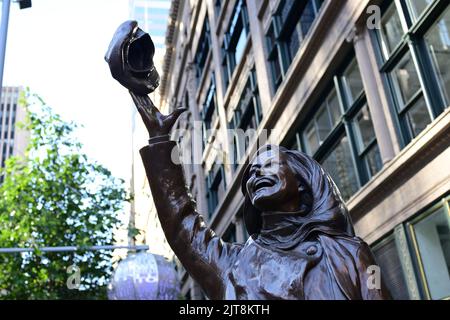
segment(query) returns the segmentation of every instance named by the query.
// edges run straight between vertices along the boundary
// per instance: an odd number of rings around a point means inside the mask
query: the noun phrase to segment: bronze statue
[[[176,142],[170,141],[169,134],[178,117],[185,110],[178,109],[168,116],[162,115],[147,95],[133,90],[133,86],[140,81],[149,81],[147,76],[137,80],[130,80],[131,73],[122,72],[125,67],[124,51],[121,49],[112,53],[107,60],[122,84],[126,84],[148,131],[150,136],[149,144],[140,150],[160,221],[168,241],[178,258],[189,273],[202,288],[210,299],[388,299],[389,295],[383,284],[377,288],[369,288],[369,277],[368,268],[376,263],[368,245],[355,235],[349,214],[337,188],[330,177],[317,162],[305,154],[272,145],[264,146],[245,169],[242,181],[242,191],[245,196],[244,221],[251,236],[245,244],[225,243],[205,223],[201,215],[196,212],[195,204],[188,193],[181,165],[174,163],[171,158],[172,150],[177,147]],[[122,31],[114,37],[110,48],[125,48],[137,29],[135,24],[129,22],[122,25]]]

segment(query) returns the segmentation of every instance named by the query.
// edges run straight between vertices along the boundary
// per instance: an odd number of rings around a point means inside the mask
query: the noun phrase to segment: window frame
[[[392,51],[389,56],[385,56],[383,38],[381,30],[370,30],[371,38],[374,45],[378,68],[382,76],[383,83],[389,93],[388,98],[391,113],[394,115],[394,122],[402,149],[413,140],[416,136],[409,122],[407,114],[423,96],[430,119],[430,123],[434,121],[446,108],[446,103],[445,98],[441,90],[438,78],[434,71],[434,67],[428,52],[424,38],[425,35],[438,20],[448,7],[444,0],[434,0],[422,13],[418,19],[414,19],[413,14],[413,10],[410,0],[394,0],[394,2],[390,1],[385,1],[381,7],[382,11],[382,17],[392,6],[400,19],[402,27],[402,37],[400,41]],[[399,63],[407,54],[410,54],[421,87],[408,102],[403,105],[398,97],[399,92],[396,87],[394,77],[392,73],[395,68]]]
[[[408,221],[404,223],[407,233],[408,239],[411,245],[411,253],[415,268],[415,272],[417,276],[422,295],[427,299],[430,300],[432,299],[428,283],[423,264],[419,246],[414,228],[415,225],[429,217],[441,209],[445,210],[447,214],[447,218],[450,230],[450,195],[445,196],[430,207],[420,212],[414,217]],[[450,300],[450,295],[442,299],[444,300]]]
[[[233,111],[233,115],[231,119],[228,123],[228,129],[243,129],[243,124],[247,123],[253,116],[255,117],[256,127],[251,129],[257,130],[258,129],[263,117],[258,85],[255,65],[248,71],[247,79],[239,98],[238,104]],[[241,149],[239,142],[234,135],[231,144],[233,154],[234,162],[232,167],[234,171],[237,169],[239,162],[247,151],[247,148],[242,148],[243,153],[239,152]],[[243,101],[249,89],[252,95],[246,105],[242,107],[241,101]]]
[[[250,36],[250,26],[246,3],[244,0],[238,0],[234,7],[225,33],[223,39],[221,47],[222,58],[221,63],[223,71],[223,76],[225,91],[226,92],[235,70],[240,61],[236,61],[235,56],[237,44],[243,31],[245,35],[246,42]]]
[[[223,164],[219,164],[215,161],[208,173],[206,177],[206,191],[207,189],[206,198],[208,210],[208,218],[210,219],[214,216],[215,212],[218,207],[221,200],[218,193],[220,185],[221,183],[226,191],[226,185],[224,165]]]
[[[288,147],[298,146],[298,150],[307,153],[320,163],[326,159],[335,149],[340,143],[344,137],[347,137],[351,154],[352,163],[357,184],[357,190],[346,201],[348,200],[378,174],[382,169],[384,165],[381,159],[381,155],[376,136],[361,150],[359,150],[359,142],[357,138],[357,130],[355,122],[356,117],[361,110],[366,106],[370,110],[365,91],[363,87],[358,97],[351,100],[350,99],[344,78],[345,73],[353,63],[356,63],[362,81],[361,71],[353,49],[350,49],[349,58],[337,69],[334,75],[322,92],[327,94],[324,98],[318,100],[303,119],[307,119],[300,123],[294,135],[287,136],[284,144]],[[316,123],[316,119],[322,107],[333,93],[334,91],[339,108],[340,115],[333,127],[330,130],[324,140],[320,142],[319,135],[319,145],[314,153],[307,147],[306,132],[313,122],[316,127],[315,132],[318,136],[318,131]],[[371,174],[368,160],[366,157],[374,148],[378,148],[377,152],[380,158],[380,166],[375,173]],[[330,120],[333,126],[331,113],[327,111]],[[372,125],[375,133],[375,127],[373,123],[371,114]]]
[[[280,0],[278,3],[264,36],[265,42],[266,59],[269,65],[271,88],[273,94],[275,94],[283,82],[292,63],[302,46],[302,42],[307,38],[312,28],[312,25],[303,36],[303,39],[299,40],[299,46],[295,54],[291,52],[287,44],[284,33],[283,31],[290,28],[295,29],[297,28],[304,10],[308,3],[301,1],[293,1],[290,9],[283,22],[280,14],[284,6],[289,4],[284,0]],[[314,13],[313,25],[319,15],[320,11],[323,6],[324,0],[306,0],[312,2]],[[274,63],[278,64],[277,69],[279,69],[280,73],[279,77],[275,79],[275,68]],[[274,42],[272,43],[268,35],[271,29],[273,30],[273,36]],[[300,15],[298,12],[301,10]],[[295,20],[292,19],[293,16]]]
[[[211,134],[208,135],[208,130],[210,134],[214,128],[215,122],[218,117],[218,110],[216,89],[214,73],[213,73],[211,78],[211,82],[206,95],[202,110],[200,111],[200,115],[202,119],[202,130],[203,130],[202,134],[203,150],[204,150],[211,136]],[[207,127],[209,123],[209,128]]]
[[[194,57],[195,65],[195,71],[197,82],[197,86],[200,82],[205,72],[206,63],[210,54],[212,45],[211,38],[211,30],[208,19],[208,15],[205,15],[205,17],[197,47]]]
[[[373,148],[378,148],[378,141],[376,136],[365,146],[360,150],[360,143],[357,137],[357,130],[355,119],[359,112],[365,107],[369,108],[365,91],[362,89],[357,97],[352,101],[349,96],[348,91],[344,83],[344,74],[353,63],[356,63],[360,76],[361,72],[355,55],[350,55],[351,57],[336,73],[328,87],[323,91],[327,93],[326,98],[322,99],[316,105],[321,107],[334,91],[339,105],[340,117],[334,125],[324,140],[319,145],[316,151],[313,153],[306,147],[305,134],[312,122],[316,123],[316,117],[321,108],[314,108],[309,121],[302,126],[297,134],[297,138],[300,142],[301,150],[309,154],[320,163],[332,152],[345,136],[348,138],[351,155],[359,190],[373,178],[376,174],[370,175],[368,164],[366,158],[367,154],[373,150]],[[377,172],[381,171],[383,165],[381,162],[381,166]]]

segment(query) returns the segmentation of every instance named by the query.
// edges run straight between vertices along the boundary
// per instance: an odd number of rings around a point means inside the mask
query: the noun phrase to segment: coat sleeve
[[[159,219],[169,244],[178,258],[189,273],[202,288],[210,299],[224,299],[224,273],[235,260],[242,246],[225,243],[205,224],[203,217],[196,212],[195,204],[187,190],[182,166],[178,164],[179,160],[178,148],[174,141],[164,141],[151,144],[141,149],[140,152],[146,172]]]

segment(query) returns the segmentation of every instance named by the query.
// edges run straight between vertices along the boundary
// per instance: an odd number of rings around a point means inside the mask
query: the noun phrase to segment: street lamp
[[[6,48],[7,37],[9,17],[10,8],[11,0],[3,0],[2,3],[1,21],[0,26],[0,102],[1,100],[1,94],[3,83],[3,78],[4,64]],[[32,0],[17,0],[13,2],[19,3],[19,8],[22,9],[30,8],[32,5]]]

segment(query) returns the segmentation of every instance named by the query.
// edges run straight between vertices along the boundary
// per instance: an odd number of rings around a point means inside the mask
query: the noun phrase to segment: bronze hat
[[[125,22],[120,25],[115,33],[105,56],[105,60],[109,65],[113,78],[134,93],[144,95],[153,92],[159,85],[159,75],[154,66],[153,59],[155,51],[155,47],[149,34],[140,29],[137,22],[131,20]]]

